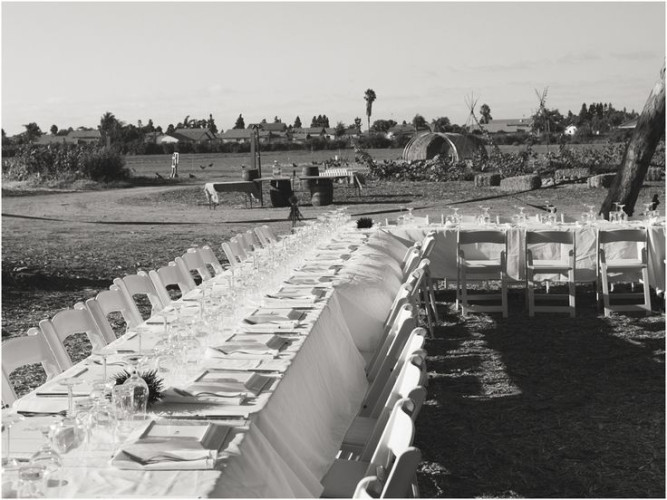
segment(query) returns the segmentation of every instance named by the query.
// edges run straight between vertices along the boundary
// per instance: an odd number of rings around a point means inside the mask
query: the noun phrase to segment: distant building
[[[76,144],[76,142],[69,138],[65,135],[62,136],[58,135],[42,135],[34,140],[32,143],[38,145],[63,144]]]
[[[563,133],[564,135],[573,136],[575,135],[578,129],[577,126],[573,125],[570,125],[565,128]]]
[[[386,136],[387,139],[392,139],[404,137],[411,137],[415,135],[417,131],[413,124],[398,124],[388,129]]]
[[[169,135],[179,141],[177,142],[187,142],[194,143],[209,142],[216,139],[216,135],[208,129],[204,128],[179,128]]]
[[[230,129],[223,133],[218,135],[218,139],[224,143],[249,143],[254,132],[250,127],[245,129]],[[258,131],[260,143],[264,143],[269,141],[271,137],[271,132],[267,132],[262,130]]]
[[[496,119],[490,120],[487,124],[483,124],[482,126],[489,134],[500,133],[514,133],[521,132],[530,133],[532,129],[532,118],[522,118],[520,119]],[[469,132],[473,132],[476,130],[480,130],[480,128],[477,124],[469,125]]]
[[[67,137],[70,141],[79,144],[98,144],[100,141],[102,136],[100,131],[95,129],[96,130],[74,130],[69,133]]]
[[[312,138],[333,139],[335,138],[335,129],[331,128],[321,127],[310,127],[306,128],[297,128],[292,130],[292,140],[298,142],[302,142]]]

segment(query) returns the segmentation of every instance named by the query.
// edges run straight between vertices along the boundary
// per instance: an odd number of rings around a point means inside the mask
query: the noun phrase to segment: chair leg
[[[436,325],[439,323],[439,317],[437,309],[437,304],[435,299],[435,295],[434,288],[432,282],[429,282],[428,291],[428,297],[434,317],[434,321]]]
[[[508,290],[507,286],[506,273],[503,271],[501,271],[501,297],[503,313],[503,317],[506,318],[508,317]]]
[[[535,313],[534,309],[535,303],[535,283],[533,279],[533,274],[531,271],[527,276],[527,300],[529,315],[529,317],[534,317]]]
[[[642,267],[642,274],[644,294],[644,305],[646,309],[646,314],[647,316],[651,314],[651,303],[650,292],[647,267]]]
[[[609,284],[607,275],[606,270],[606,266],[602,266],[600,273],[602,289],[602,293],[604,313],[605,316],[610,316],[611,314],[610,304],[609,289]]]
[[[467,315],[468,309],[467,286],[465,268],[462,268],[460,275],[460,282],[461,306],[462,315],[465,317]]]
[[[569,288],[569,297],[570,317],[574,319],[576,312],[576,286],[574,276],[574,271],[573,269],[568,272]]]

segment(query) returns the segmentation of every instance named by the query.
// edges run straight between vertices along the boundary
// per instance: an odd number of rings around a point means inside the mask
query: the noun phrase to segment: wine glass
[[[61,482],[54,477],[63,466],[61,455],[52,447],[52,434],[56,424],[52,423],[50,424],[42,425],[39,429],[43,437],[43,443],[40,449],[31,456],[30,461],[31,464],[44,466],[46,470],[46,477],[47,483],[56,484],[60,487]]]
[[[83,381],[76,377],[67,377],[58,380],[58,383],[63,386],[67,387],[68,397],[68,410],[67,412],[68,416],[73,416],[74,406],[73,397],[73,387],[82,383]]]
[[[132,407],[133,415],[137,420],[141,420],[145,418],[146,414],[149,392],[148,384],[144,380],[138,373],[138,365],[144,361],[144,356],[139,354],[131,354],[126,357],[126,360],[130,365],[131,376],[122,385],[128,386],[132,395]]]
[[[2,467],[12,468],[20,466],[18,460],[11,458],[10,443],[11,443],[10,432],[11,427],[24,420],[24,417],[11,408],[7,410],[3,410],[2,421],[3,430],[6,430],[6,455],[2,460]]]

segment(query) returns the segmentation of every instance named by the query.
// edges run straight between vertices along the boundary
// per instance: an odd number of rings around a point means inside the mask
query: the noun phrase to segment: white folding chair
[[[109,290],[102,291],[94,298],[89,299],[85,302],[85,306],[89,311],[107,343],[113,342],[117,338],[108,319],[108,315],[117,312],[121,314],[128,328],[133,328],[141,324],[143,320],[139,311],[133,300],[128,300],[128,297],[122,293],[118,286],[112,284]]]
[[[458,231],[457,249],[458,263],[457,296],[460,300],[463,315],[466,316],[470,312],[501,312],[504,318],[508,316],[507,288],[507,269],[506,265],[507,247],[507,240],[505,230],[483,230],[479,231]],[[482,281],[500,280],[501,286],[501,294],[476,293],[471,295],[468,291],[468,282],[473,280]],[[499,305],[488,305],[470,304],[470,300],[481,301],[497,300],[501,300]],[[484,251],[480,249],[478,245],[485,245]]]
[[[368,476],[364,478],[358,483],[352,498],[419,498],[419,493],[417,483],[415,476],[417,467],[421,461],[421,453],[419,449],[411,446],[406,449],[398,458],[388,477],[381,480],[376,476]]]
[[[261,227],[257,227],[253,229],[258,240],[262,248],[267,248],[271,243],[264,233]]]
[[[172,300],[169,292],[168,287],[173,286],[178,286],[181,297],[196,287],[195,283],[190,274],[185,272],[174,262],[170,262],[169,264],[158,269],[149,271],[149,275],[163,304],[169,304]]]
[[[236,236],[229,239],[229,246],[230,246],[234,255],[235,255],[239,262],[246,260],[249,256],[249,248],[247,251],[242,237]]]
[[[261,243],[253,230],[247,230],[242,236],[244,240],[247,247],[253,251],[261,247]]]
[[[391,350],[396,357],[402,346],[393,345],[397,338],[401,341],[416,327],[416,319],[415,310],[412,305],[407,303],[402,305],[394,321],[382,340],[379,346],[367,363],[367,378],[369,382],[375,379],[379,371],[382,364],[387,362],[387,359],[390,355]]]
[[[425,361],[422,355],[411,355],[402,368],[395,380],[387,397],[383,400],[378,401],[368,416],[357,416],[348,429],[342,443],[340,457],[350,458],[357,455],[363,461],[375,448],[393,407],[398,400],[404,398],[410,399],[414,405],[412,417],[414,423],[426,397],[426,389],[421,385],[425,366]]]
[[[2,404],[10,405],[18,398],[10,381],[10,374],[17,369],[28,364],[41,363],[46,374],[46,380],[49,380],[63,371],[60,367],[53,351],[40,330],[36,328],[30,328],[25,336],[8,339],[2,343]]]
[[[236,236],[231,238],[230,241],[233,247],[234,243],[241,249],[244,256],[243,259],[248,258],[251,254],[253,250],[252,244],[245,238],[245,233],[241,233]]]
[[[64,341],[72,335],[80,333],[85,333],[91,344],[93,350],[102,348],[108,344],[107,340],[98,326],[90,312],[83,304],[77,303],[74,309],[66,309],[58,312],[50,319],[40,320],[39,327],[54,354],[57,361],[61,369],[65,370],[73,365],[72,360],[64,345]]]
[[[188,251],[180,257],[176,257],[174,261],[178,267],[180,267],[182,273],[189,274],[192,278],[192,273],[196,272],[202,282],[211,279],[211,275],[199,252],[197,251]]]
[[[268,225],[262,225],[260,228],[266,239],[271,243],[275,243],[279,241],[279,240]]]
[[[410,450],[414,436],[414,424],[411,417],[414,407],[413,403],[407,399],[401,399],[396,403],[370,461],[363,461],[336,459],[320,483],[325,487],[321,497],[328,498],[349,498],[353,495],[357,485],[362,478],[372,476],[389,479],[394,474],[402,475],[406,473],[405,457],[411,457],[410,463],[415,463],[415,468],[408,476],[414,478],[416,471],[416,463]],[[407,491],[401,496],[409,496]],[[408,481],[411,486],[414,479]],[[393,485],[396,480],[392,480]]]
[[[402,269],[403,273],[403,277],[405,278],[416,269],[418,265],[421,260],[421,243],[415,243],[407,252],[404,260]]]
[[[230,266],[235,267],[239,265],[242,260],[235,252],[232,246],[229,242],[223,242],[221,245],[222,250],[230,265]]]
[[[575,282],[576,248],[574,233],[569,231],[525,231],[525,246],[526,266],[525,270],[526,288],[526,296],[530,318],[534,316],[536,312],[568,312],[571,317],[575,317]],[[562,281],[563,276],[568,284],[569,294],[554,294],[548,292],[551,281]],[[561,301],[566,298],[568,305],[535,305],[536,298],[547,301]],[[535,291],[535,284],[546,281],[546,293],[537,295]],[[536,279],[536,275],[542,277],[542,279]]]
[[[148,274],[140,270],[137,274],[132,275],[128,275],[123,278],[116,278],[113,282],[128,300],[136,305],[136,301],[135,296],[146,296],[151,304],[151,309],[150,316],[164,308],[169,303],[163,303],[162,298]]]
[[[360,409],[358,413],[361,417],[377,416],[378,401],[381,403],[387,400],[398,375],[401,371],[410,357],[416,355],[420,356],[425,359],[427,353],[423,350],[424,338],[426,331],[422,328],[416,328],[409,332],[406,339],[401,342],[402,346],[398,353],[389,361],[381,366],[377,376],[371,381],[365,395]],[[427,381],[426,369],[424,363],[420,385],[426,385]]]
[[[426,314],[427,324],[430,336],[433,337],[434,331],[434,327],[439,321],[439,320],[430,270],[430,260],[427,258],[422,258],[417,268],[423,270],[423,276],[421,280],[421,285],[415,298],[418,305],[423,306]]]
[[[204,263],[212,276],[216,276],[224,272],[224,269],[212,248],[209,245],[205,245],[198,249],[199,253]],[[194,250],[196,251],[197,249],[189,249],[188,252]]]
[[[612,312],[637,311],[645,311],[646,315],[651,314],[651,305],[648,272],[648,264],[647,234],[645,229],[619,229],[617,230],[600,230],[598,234],[598,250],[599,272],[605,316],[610,316]],[[642,287],[642,292],[611,292],[610,284],[618,281],[629,282],[633,285],[638,281]],[[627,304],[627,300],[643,299],[643,302]],[[612,304],[612,300],[621,300],[624,302]]]

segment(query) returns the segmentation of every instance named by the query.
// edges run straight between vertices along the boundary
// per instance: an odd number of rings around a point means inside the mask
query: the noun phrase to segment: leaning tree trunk
[[[629,216],[633,215],[636,201],[651,159],[659,141],[664,134],[665,128],[665,64],[663,63],[659,78],[651,92],[640,116],[629,144],[624,155],[621,165],[602,205],[600,212],[607,220],[613,203],[619,202],[625,205],[624,210]]]

